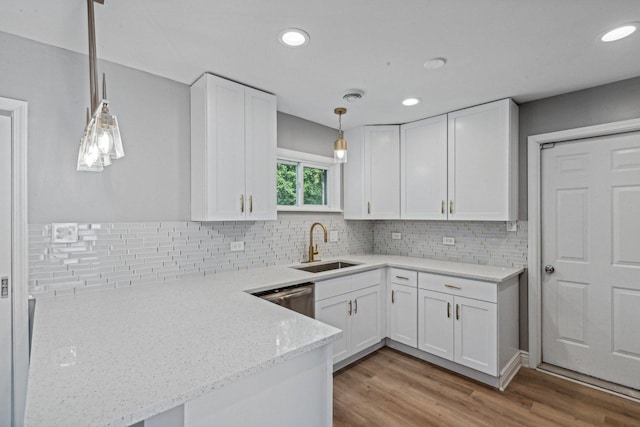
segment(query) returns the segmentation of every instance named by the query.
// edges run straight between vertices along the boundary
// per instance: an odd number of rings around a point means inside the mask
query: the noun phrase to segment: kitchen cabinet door
[[[348,161],[344,166],[344,219],[400,219],[400,199],[398,190],[400,186],[400,159],[399,126],[366,126],[345,131],[345,137],[348,142]]]
[[[390,286],[389,322],[389,338],[415,348],[417,348],[417,329],[418,317],[417,313],[418,303],[418,293],[416,287],[400,285],[393,283]]]
[[[353,312],[353,308],[349,294],[345,294],[329,298],[316,302],[315,307],[315,318],[320,321],[328,324],[342,330],[343,334],[341,338],[333,343],[333,362],[334,364],[343,360],[351,355],[351,317]]]
[[[498,329],[497,320],[497,309],[496,304],[462,297],[455,297],[455,325],[454,329],[455,345],[455,354],[454,361],[466,366],[491,375],[497,375],[497,333]]]
[[[246,219],[255,220],[275,220],[277,216],[276,173],[277,142],[276,137],[276,98],[272,95],[249,88],[245,88],[245,134],[246,156],[246,189],[245,198],[247,196]]]
[[[353,314],[351,318],[351,325],[352,355],[379,342],[382,338],[381,299],[381,285],[377,285],[371,287],[352,292],[351,297],[353,305]]]
[[[506,221],[517,220],[518,154],[518,108],[510,99],[506,99],[454,112],[448,114],[448,220],[475,220]]]
[[[447,114],[407,124],[400,127],[401,137],[401,162],[400,167],[401,175],[400,190],[401,210],[400,215],[402,219],[421,220],[446,220],[447,214]]]
[[[241,204],[245,189],[245,161],[244,86],[237,83],[206,74],[191,87],[191,219],[196,221],[219,220],[236,220],[245,218]]]
[[[419,321],[418,326],[418,348],[424,351],[449,360],[454,360],[454,327],[453,323],[454,297],[448,294],[419,289],[418,296],[418,317]]]

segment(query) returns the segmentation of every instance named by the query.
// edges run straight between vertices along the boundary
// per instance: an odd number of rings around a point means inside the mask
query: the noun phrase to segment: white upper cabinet
[[[510,99],[506,99],[454,112],[448,114],[448,220],[470,220],[505,221],[518,220],[518,107]]]
[[[191,86],[191,219],[197,221],[245,220],[276,220],[276,97],[206,73]]]
[[[442,220],[447,219],[447,114],[407,124],[400,126],[401,140],[401,182],[400,186],[401,218],[415,220]]]
[[[350,130],[345,132],[345,138],[348,142],[348,162],[344,166],[344,219],[400,219],[400,201],[398,189],[400,188],[400,157],[399,126],[366,126]]]

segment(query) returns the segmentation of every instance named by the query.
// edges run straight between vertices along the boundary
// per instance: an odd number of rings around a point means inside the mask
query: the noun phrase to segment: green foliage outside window
[[[325,169],[304,166],[303,168],[300,164],[282,163],[277,163],[277,204],[281,206],[312,205],[327,205],[327,170]],[[303,181],[302,190],[302,201],[298,201],[297,183],[299,167],[301,168]]]

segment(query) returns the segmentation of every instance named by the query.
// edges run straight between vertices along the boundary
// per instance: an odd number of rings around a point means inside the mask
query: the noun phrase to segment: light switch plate
[[[73,243],[78,241],[78,223],[52,223],[51,229],[52,243]]]
[[[455,238],[453,237],[443,237],[442,243],[445,245],[455,245]]]
[[[244,249],[244,241],[240,241],[236,242],[231,242],[231,251],[243,251]]]
[[[402,236],[401,233],[397,232],[392,232],[392,239],[395,240],[400,240]]]
[[[331,230],[329,234],[329,241],[332,242],[338,242],[338,232],[334,230]]]

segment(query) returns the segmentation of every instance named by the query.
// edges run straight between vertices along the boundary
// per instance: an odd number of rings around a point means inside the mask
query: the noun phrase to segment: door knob
[[[544,270],[545,272],[550,274],[554,273],[555,269],[552,265],[546,265],[544,268]]]

